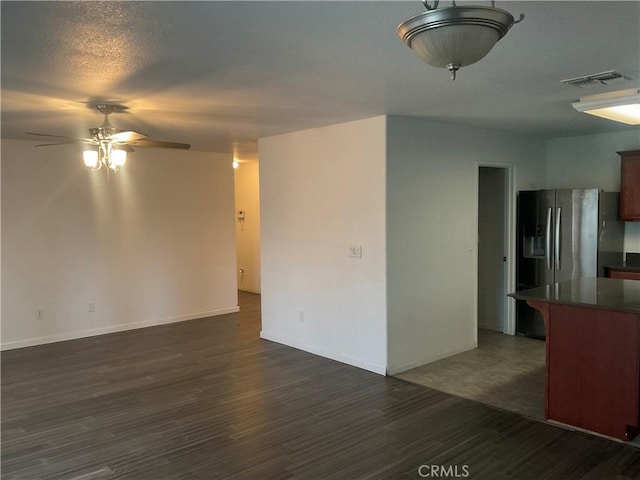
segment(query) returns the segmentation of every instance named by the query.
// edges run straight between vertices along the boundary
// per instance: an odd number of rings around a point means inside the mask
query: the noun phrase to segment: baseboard
[[[428,355],[417,361],[402,365],[388,368],[387,371],[387,375],[393,375],[424,365],[461,353],[477,348],[477,342],[467,345],[457,349],[453,349],[436,355]]]
[[[239,306],[225,308],[195,313],[176,316],[160,319],[115,325],[86,330],[65,333],[3,343],[0,346],[0,350],[8,350],[33,346],[94,336],[136,329],[149,327],[215,316],[238,312]]]
[[[478,329],[481,329],[495,331],[501,333],[502,333],[502,331],[497,329],[497,327],[496,325],[484,324],[478,323]]]
[[[251,289],[241,288],[240,287],[239,291],[244,292],[256,294],[261,295],[261,291]]]
[[[373,363],[345,355],[334,353],[317,346],[296,341],[292,339],[282,337],[268,333],[263,330],[260,334],[261,338],[278,343],[310,353],[353,366],[381,375],[386,375],[386,370],[385,366]]]

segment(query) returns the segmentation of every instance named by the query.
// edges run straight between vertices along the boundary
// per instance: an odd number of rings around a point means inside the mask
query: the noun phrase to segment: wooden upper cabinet
[[[617,152],[621,157],[621,183],[620,206],[620,219],[624,221],[640,221],[640,150],[635,150],[631,151],[625,151]]]

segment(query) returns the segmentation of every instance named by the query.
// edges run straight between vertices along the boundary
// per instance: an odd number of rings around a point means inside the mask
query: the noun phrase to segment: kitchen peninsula
[[[514,298],[525,301],[540,312],[544,320],[546,331],[546,374],[545,415],[547,419],[625,440],[633,439],[640,431],[640,281],[608,278],[580,278],[510,294]]]

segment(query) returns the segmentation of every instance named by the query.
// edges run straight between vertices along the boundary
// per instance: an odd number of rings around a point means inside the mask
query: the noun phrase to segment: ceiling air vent
[[[612,83],[617,83],[623,80],[629,80],[631,78],[613,70],[602,72],[564,80],[560,81],[562,83],[582,88],[600,85],[608,85]]]

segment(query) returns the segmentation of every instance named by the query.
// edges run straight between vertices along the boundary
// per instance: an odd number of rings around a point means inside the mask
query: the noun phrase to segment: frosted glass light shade
[[[421,59],[430,65],[440,68],[445,68],[449,65],[468,66],[478,61],[488,54],[500,38],[497,30],[475,25],[456,25],[445,28],[441,28],[424,31],[414,36],[411,41],[411,48]]]
[[[455,79],[455,73],[459,68],[475,63],[488,54],[495,45],[509,30],[515,22],[513,16],[508,12],[493,7],[473,6],[456,6],[448,8],[431,9],[408,19],[397,27],[397,32],[401,39],[424,61],[430,65],[440,68],[448,68],[452,73],[452,78]],[[520,15],[520,21],[525,17]]]
[[[84,150],[83,153],[83,160],[86,166],[89,167],[94,168],[97,166],[98,162],[98,151],[94,150]]]
[[[126,150],[112,149],[111,154],[110,159],[111,157],[110,167],[115,168],[120,167],[124,165],[126,160]]]

